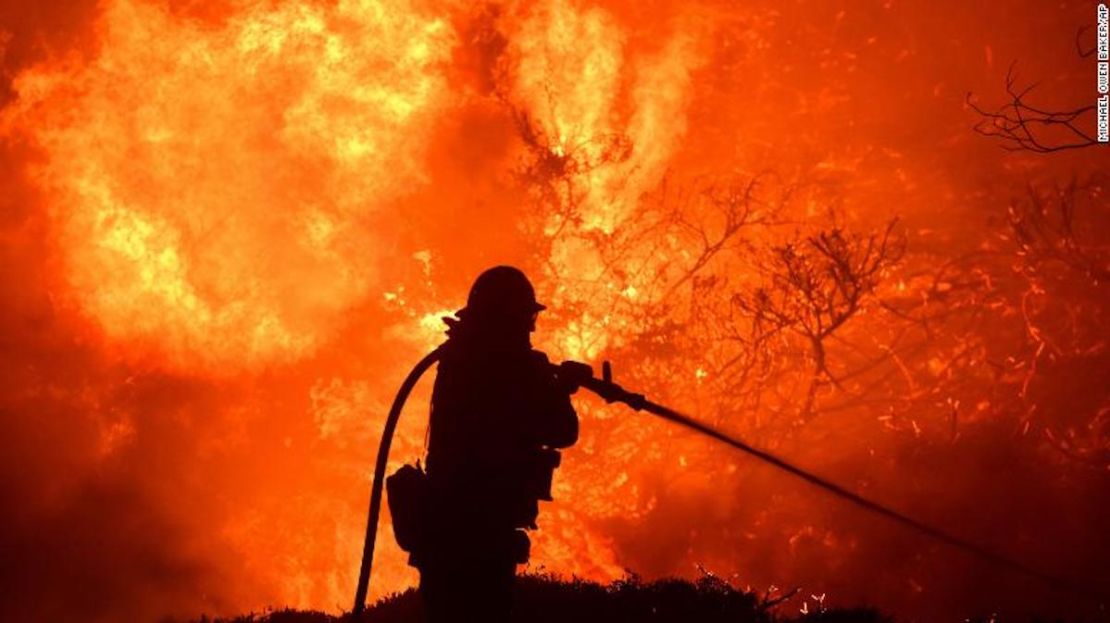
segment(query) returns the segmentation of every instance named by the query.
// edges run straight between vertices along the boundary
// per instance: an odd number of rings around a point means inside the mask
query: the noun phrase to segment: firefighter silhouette
[[[558,450],[576,443],[579,423],[569,397],[591,373],[588,365],[553,367],[544,353],[533,349],[530,340],[538,313],[546,308],[537,302],[532,285],[519,269],[500,265],[481,274],[472,287],[465,308],[446,320],[448,340],[442,350],[432,396],[428,451],[419,512],[394,511],[395,532],[421,574],[420,589],[430,621],[506,621],[509,617],[516,566],[528,561],[530,541],[524,530],[536,528],[539,500],[551,500],[551,479],[560,459]]]

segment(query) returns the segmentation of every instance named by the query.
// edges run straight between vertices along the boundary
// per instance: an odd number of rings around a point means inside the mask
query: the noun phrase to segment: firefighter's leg
[[[460,585],[458,574],[449,567],[442,564],[421,567],[421,573],[419,591],[423,602],[428,623],[449,623],[465,620],[459,615],[465,608],[465,587]]]
[[[494,566],[491,561],[482,561],[476,564],[465,564],[453,565],[449,568],[423,569],[421,575],[420,591],[429,623],[459,623],[476,622],[505,623],[509,622],[515,566],[510,560]]]
[[[507,558],[499,560],[488,560],[470,570],[470,578],[468,590],[467,610],[475,620],[488,621],[492,623],[508,623],[511,613],[516,564]]]
[[[483,601],[482,608],[488,620],[500,623],[509,621],[513,604],[516,566],[527,561],[530,547],[530,542],[525,532],[521,530],[511,530],[499,534],[492,546],[491,555],[485,562],[485,568],[481,571],[482,581]]]

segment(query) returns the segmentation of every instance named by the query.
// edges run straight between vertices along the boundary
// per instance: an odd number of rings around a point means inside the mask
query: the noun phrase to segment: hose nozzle
[[[577,387],[583,387],[593,392],[609,403],[620,402],[636,410],[642,410],[647,401],[644,396],[626,390],[612,380],[612,367],[610,361],[604,361],[602,365],[602,375],[600,379],[593,377],[593,368],[587,364],[574,361],[564,361],[558,368],[559,376]]]

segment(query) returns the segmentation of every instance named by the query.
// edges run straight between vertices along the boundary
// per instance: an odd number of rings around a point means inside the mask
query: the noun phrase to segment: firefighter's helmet
[[[502,265],[486,270],[476,280],[469,293],[466,307],[456,314],[461,318],[470,317],[500,318],[529,316],[547,308],[537,302],[534,288],[523,272],[514,267]]]

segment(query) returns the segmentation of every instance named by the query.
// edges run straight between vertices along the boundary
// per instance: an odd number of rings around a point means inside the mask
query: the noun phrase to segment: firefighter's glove
[[[556,371],[556,376],[561,386],[565,388],[569,393],[574,393],[581,386],[593,378],[593,371],[591,366],[587,364],[575,361],[568,361],[561,362]]]

